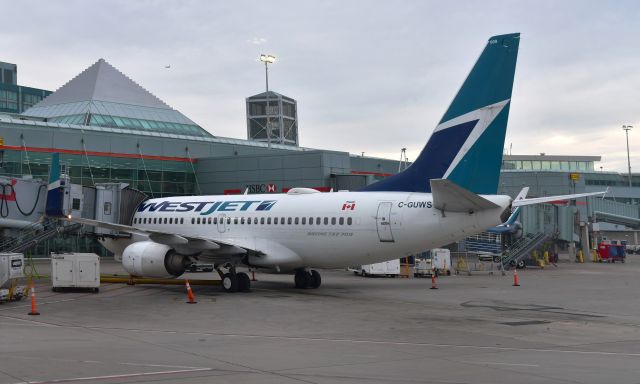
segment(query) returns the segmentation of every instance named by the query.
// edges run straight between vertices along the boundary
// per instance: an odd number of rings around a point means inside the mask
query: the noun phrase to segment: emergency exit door
[[[379,205],[376,219],[377,223],[377,231],[381,242],[394,242],[391,226],[391,209],[394,203],[390,202],[381,202]]]

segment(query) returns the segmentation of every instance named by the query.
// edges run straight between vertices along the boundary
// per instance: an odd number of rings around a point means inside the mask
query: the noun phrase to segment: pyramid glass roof
[[[118,128],[143,131],[205,137],[213,136],[180,112],[172,108],[102,59],[94,64],[78,75],[42,101],[25,111],[22,115],[43,118],[51,122]]]

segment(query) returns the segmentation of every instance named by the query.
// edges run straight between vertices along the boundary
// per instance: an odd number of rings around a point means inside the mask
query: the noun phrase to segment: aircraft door
[[[217,228],[219,233],[223,233],[226,232],[226,222],[227,218],[225,214],[219,214],[217,218]]]
[[[379,236],[380,242],[394,242],[394,240],[391,228],[391,209],[394,203],[390,202],[380,202],[379,205],[376,220],[377,231]]]

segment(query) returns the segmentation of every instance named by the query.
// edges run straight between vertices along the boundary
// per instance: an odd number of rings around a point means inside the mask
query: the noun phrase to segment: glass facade
[[[131,158],[124,158],[96,156],[87,156],[71,154],[61,154],[61,164],[67,164],[72,183],[87,186],[92,186],[96,183],[117,182],[127,183],[133,188],[142,191],[150,197],[159,197],[177,195],[189,195],[198,194],[196,186],[194,171],[196,165],[187,162]],[[51,153],[15,151],[5,151],[4,160],[0,168],[0,175],[12,177],[20,177],[26,174],[31,174],[35,178],[47,180],[51,158]]]
[[[581,171],[594,171],[594,161],[545,160],[503,160],[502,165],[502,170],[526,170],[559,171],[568,172]]]
[[[34,105],[50,94],[52,93],[49,91],[9,84],[0,84],[0,112],[17,113],[21,113]]]

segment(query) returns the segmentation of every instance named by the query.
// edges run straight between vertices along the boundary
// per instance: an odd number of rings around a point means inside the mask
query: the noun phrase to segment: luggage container
[[[90,289],[96,293],[99,291],[100,281],[100,267],[98,254],[90,253],[51,253],[51,269],[52,289],[54,292],[66,288],[85,288]]]

